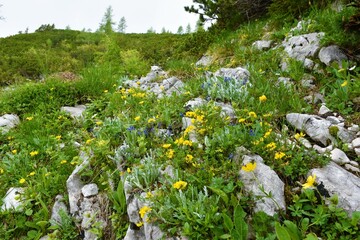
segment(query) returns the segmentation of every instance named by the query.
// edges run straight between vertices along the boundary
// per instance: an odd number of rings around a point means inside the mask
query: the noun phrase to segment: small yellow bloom
[[[185,158],[186,163],[192,163],[193,158],[194,158],[191,154],[187,154]]]
[[[186,112],[185,116],[188,117],[192,118],[195,117],[196,117],[196,113],[191,111],[187,112]]]
[[[127,172],[130,173],[132,172],[130,168],[127,168]]]
[[[150,191],[146,193],[146,198],[150,198],[154,196],[153,195]]]
[[[144,101],[140,101],[139,104],[142,105],[144,104]]]
[[[346,79],[341,85],[341,87],[344,87],[348,85],[348,81]]]
[[[251,111],[251,112],[248,113],[251,118],[257,118],[257,117],[256,113]]]
[[[303,137],[305,136],[305,134],[301,132],[302,133],[296,133],[294,137],[295,137],[296,140],[298,140]]]
[[[30,121],[34,119],[33,118],[32,116],[30,117],[26,117],[26,120]]]
[[[181,190],[185,189],[188,183],[184,181],[182,181],[180,180],[173,184],[173,187],[176,189]]]
[[[242,165],[242,170],[246,172],[251,172],[255,170],[256,168],[256,162],[249,162],[249,163],[243,166]]]
[[[104,93],[108,93],[108,90],[104,90]]]
[[[66,164],[67,162],[67,160],[63,160],[59,163],[62,164]]]
[[[265,102],[267,99],[268,98],[264,95],[263,95],[259,97],[259,101],[261,102]]]
[[[201,128],[203,129],[199,129],[198,132],[198,133],[202,135],[205,134],[206,130],[205,128]]]
[[[170,159],[174,157],[174,155],[175,151],[173,149],[169,149],[166,153],[166,156]]]
[[[247,120],[245,118],[241,118],[237,121],[240,123],[243,123]]]
[[[51,175],[51,172],[47,172],[45,175],[46,178],[48,176]]]
[[[32,157],[37,155],[40,153],[37,151],[33,151],[31,152],[30,153],[31,158]]]
[[[136,224],[137,227],[142,227],[144,223],[142,221],[137,223]]]
[[[98,121],[97,120],[96,125],[101,126],[99,125],[103,125],[103,122],[102,121]]]
[[[195,129],[197,128],[193,125],[188,126],[185,130],[184,133],[185,134],[187,134],[191,132]]]
[[[265,138],[269,137],[272,131],[272,129],[270,129],[264,134],[264,138]]]
[[[139,81],[137,81],[136,84],[139,85],[142,83]]]
[[[151,211],[151,208],[147,206],[143,206],[139,211],[140,217],[143,218],[144,218],[145,214],[150,211]]]
[[[171,144],[163,144],[162,147],[166,149],[170,148],[171,146]]]
[[[58,135],[54,137],[58,140],[59,140],[63,137],[60,135]]]
[[[33,172],[29,173],[29,176],[34,176],[36,174],[33,170]]]
[[[160,87],[161,91],[164,91],[165,88],[162,84]]]
[[[192,146],[192,141],[188,140],[184,140],[183,143],[183,145],[188,146]]]
[[[136,116],[134,119],[135,121],[139,121],[141,117],[140,116]]]
[[[4,172],[4,171],[1,167],[0,169],[0,174],[3,174]]]
[[[20,184],[24,184],[26,181],[27,180],[23,178],[22,177],[19,181]]]
[[[17,154],[17,150],[15,149],[13,150],[12,151],[13,154]]]
[[[276,149],[276,144],[273,142],[272,142],[266,145],[266,147],[267,149],[271,151]]]
[[[314,184],[316,179],[316,175],[314,174],[315,175],[310,175],[307,179],[307,180],[305,184],[302,184],[302,187],[305,189],[312,187],[314,187]]]
[[[282,159],[285,155],[286,157],[286,154],[282,152],[276,152],[275,155],[275,160]]]
[[[91,143],[94,139],[89,139],[85,141],[87,142],[86,143],[87,145]]]
[[[155,118],[150,118],[148,121],[148,123],[152,123],[156,122]]]
[[[183,137],[179,137],[181,138],[175,140],[175,144],[180,145],[181,145],[185,142],[184,141]]]

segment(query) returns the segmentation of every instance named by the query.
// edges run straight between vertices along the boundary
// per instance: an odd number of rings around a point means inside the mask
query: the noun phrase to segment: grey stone
[[[293,84],[291,80],[291,78],[281,77],[279,77],[277,81],[277,85],[283,84],[285,87],[291,87]]]
[[[12,210],[18,211],[22,211],[24,201],[23,203],[23,200],[25,199],[22,199],[21,194],[23,194],[25,190],[24,188],[19,188],[11,187],[7,192],[4,198],[3,199],[3,204],[1,208],[1,211]]]
[[[213,60],[214,60],[212,56],[207,55],[203,55],[205,56],[202,56],[200,60],[196,62],[196,64],[194,65],[199,66],[210,66],[212,64]]]
[[[67,113],[73,118],[81,118],[83,116],[83,112],[86,110],[86,106],[84,105],[78,105],[74,107],[71,107],[67,106],[61,107],[61,111],[63,111]]]
[[[240,81],[245,84],[249,81],[250,76],[250,72],[246,69],[239,67],[235,68],[222,68],[216,72],[215,73],[214,75],[217,77],[223,77],[223,78],[227,77],[237,80],[235,81]]]
[[[346,170],[356,173],[360,173],[360,172],[359,168],[356,167],[350,164],[345,164],[344,167]]]
[[[232,106],[233,105],[227,104],[229,103],[215,102],[214,105],[220,107],[221,109],[221,116],[223,117],[228,116],[233,119],[234,118],[236,117],[235,112]]]
[[[353,140],[352,143],[351,142],[353,148],[360,148],[360,138],[357,138]]]
[[[355,148],[354,150],[358,157],[360,157],[360,148]]]
[[[337,117],[333,116],[330,116],[326,117],[326,120],[330,122],[331,124],[336,125],[341,123],[341,122]]]
[[[295,113],[291,113],[286,115],[286,118],[288,122],[298,130],[305,131],[306,134],[312,139],[321,143],[326,146],[327,144],[328,146],[328,141],[335,142],[335,140],[333,136],[332,137],[329,131],[329,126],[330,128],[331,124],[330,122],[317,116],[313,115]]]
[[[134,196],[130,200],[127,205],[127,212],[129,219],[129,221],[136,224],[137,223],[141,221],[142,221],[139,215],[140,205],[138,197]]]
[[[161,175],[165,176],[164,175],[168,176],[173,179],[175,175],[174,174],[174,167],[170,165],[168,165],[162,172],[161,170]]]
[[[263,163],[263,159],[259,156],[255,155],[243,155],[243,164],[247,164],[252,161],[256,162],[256,169],[252,172],[246,172],[240,169],[240,180],[244,183],[244,187],[246,192],[251,193],[256,197],[260,197],[260,199],[255,201],[255,212],[262,211],[271,216],[273,216],[279,209],[285,210],[284,184],[275,172],[268,166]],[[266,193],[272,195],[272,199],[266,197],[264,193],[259,188],[263,188]]]
[[[267,50],[270,49],[272,42],[273,41],[268,41],[258,40],[260,41],[256,41],[251,45],[255,48],[261,51],[263,50]]]
[[[304,88],[313,89],[316,87],[314,83],[315,78],[312,76],[307,75],[301,80],[301,84]]]
[[[160,229],[158,226],[153,223],[150,223],[146,221],[144,221],[144,229],[145,239],[148,240],[158,240],[163,239],[164,234]]]
[[[318,33],[311,33],[298,36],[295,36],[283,41],[282,46],[284,47],[284,51],[287,52],[290,57],[304,62],[305,58],[311,57],[315,57],[320,47],[320,40],[324,35],[323,31]]]
[[[332,46],[324,47],[322,48],[319,53],[319,57],[320,61],[329,66],[332,62],[337,62],[341,68],[342,61],[348,59],[347,57],[340,49],[337,45],[330,45]]]
[[[194,109],[199,107],[207,103],[207,101],[199,97],[194,99],[188,101],[188,102],[185,103],[184,107],[187,108]]]
[[[325,148],[323,148],[317,145],[313,145],[313,147],[318,153],[323,154],[328,153],[326,152],[331,152],[333,150],[333,146],[331,145],[330,145]]]
[[[81,190],[82,193],[84,197],[89,198],[87,197],[91,197],[98,194],[98,186],[94,183],[90,184],[88,184],[83,186]]]
[[[315,65],[314,61],[310,60],[312,59],[305,58],[303,62],[303,64],[305,68],[310,70],[314,69]]]
[[[337,125],[339,130],[337,133],[337,137],[343,142],[346,143],[351,143],[356,137],[355,133],[347,130],[347,129],[341,126],[340,125],[340,124],[344,124],[345,123],[341,123]]]
[[[0,117],[0,130],[3,134],[8,132],[11,128],[13,128],[20,123],[20,120],[18,116],[14,114],[6,114],[1,116]]]
[[[141,230],[133,230],[130,225],[123,240],[142,240],[146,239],[144,232],[144,229],[142,228],[139,229]]]
[[[64,197],[61,195],[57,195],[55,199],[55,202],[52,209],[52,215],[51,213],[50,223],[53,225],[61,225],[62,223],[61,214],[60,216],[61,211],[62,213],[68,215],[68,211],[67,207],[64,202]]]
[[[322,104],[319,110],[318,114],[321,115],[326,115],[331,113],[332,111],[328,108],[327,108],[325,104]]]
[[[309,174],[312,175],[316,174],[316,183],[323,183],[325,189],[329,192],[330,196],[337,195],[339,200],[338,207],[342,208],[346,211],[351,215],[355,211],[360,211],[360,178],[356,177],[354,174],[350,173],[333,162],[330,162],[326,167],[320,168],[312,169]]]
[[[304,97],[304,100],[310,104],[314,104],[323,103],[325,102],[325,99],[323,95],[319,93],[314,93],[314,94]]]
[[[301,137],[300,139],[299,137],[299,141],[304,147],[308,148],[312,148],[312,143],[311,145],[310,141],[305,138]]]
[[[350,124],[352,125],[348,128],[349,131],[353,132],[357,133],[356,132],[360,131],[360,129],[359,125],[354,124]]]
[[[336,148],[332,150],[330,155],[331,159],[331,160],[340,165],[343,165],[347,163],[350,163],[350,160],[345,153],[341,150],[337,148]]]

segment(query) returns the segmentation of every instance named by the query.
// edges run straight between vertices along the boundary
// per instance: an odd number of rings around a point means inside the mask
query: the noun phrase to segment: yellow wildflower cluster
[[[263,95],[259,97],[259,101],[261,102],[265,102],[267,99],[268,98],[264,95]]]
[[[171,146],[171,144],[163,144],[162,147],[166,149],[170,148]]]
[[[156,122],[155,118],[150,118],[149,120],[148,118],[148,123],[152,123]]]
[[[184,181],[180,181],[182,180],[175,182],[173,185],[174,188],[180,190],[181,190],[185,189],[188,183]]]
[[[4,169],[2,168],[0,168],[0,174],[3,174],[4,173]]]
[[[266,148],[271,151],[275,150],[277,146],[276,147],[276,143],[272,142],[268,144],[267,143]]]
[[[266,138],[270,136],[272,132],[272,129],[270,129],[264,134],[264,138]]]
[[[252,111],[248,113],[249,117],[253,118],[257,118],[257,114],[254,112]]]
[[[258,145],[264,141],[264,139],[262,136],[260,139],[252,142],[252,144],[257,145]]]
[[[151,208],[147,206],[143,206],[139,211],[140,217],[143,218],[144,218],[144,217],[146,213],[151,211]]]
[[[179,145],[178,146],[182,145],[187,146],[192,146],[193,142],[192,144],[192,141],[188,140],[186,140],[182,137],[179,137],[181,138],[175,140],[175,144]]]
[[[296,133],[295,135],[295,139],[298,140],[303,137],[305,136],[305,134],[301,132],[302,133]]]
[[[346,79],[341,85],[341,87],[344,87],[348,85],[348,81]]]
[[[256,162],[250,162],[246,164],[247,165],[242,166],[242,170],[246,172],[251,172],[255,170],[256,168]]]
[[[62,136],[60,135],[56,135],[58,136],[55,136],[56,141],[57,140],[61,140]]]
[[[196,129],[197,128],[193,125],[190,125],[185,129],[184,134],[185,135],[186,135]]]
[[[187,154],[185,158],[186,163],[191,164],[193,163],[193,158],[194,158],[191,154]]]
[[[316,175],[315,174],[313,175],[308,176],[307,180],[305,184],[302,184],[302,187],[305,189],[309,188],[314,187],[314,184],[316,179]]]
[[[275,158],[274,156],[275,160],[281,159],[286,156],[286,154],[282,152],[276,152],[275,154]]]
[[[166,153],[167,158],[172,159],[174,156],[175,151],[173,149],[169,149]]]
[[[32,121],[33,119],[33,117],[31,115],[30,117],[26,117],[27,122],[28,121]]]
[[[31,151],[30,154],[31,157],[38,155],[40,153],[37,151]]]
[[[136,121],[138,121],[142,118],[140,116],[136,116],[134,119]]]

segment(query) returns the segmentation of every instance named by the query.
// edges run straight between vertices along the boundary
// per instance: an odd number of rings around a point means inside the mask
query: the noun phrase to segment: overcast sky
[[[112,6],[113,10],[113,19],[117,24],[122,17],[125,17],[127,26],[126,33],[138,32],[145,32],[152,27],[156,32],[160,32],[163,27],[167,30],[175,33],[180,25],[185,28],[189,23],[193,29],[199,16],[195,14],[190,14],[184,10],[184,6],[188,6],[192,4],[192,0],[0,0],[0,15],[5,19],[0,21],[0,37],[3,37],[16,34],[20,31],[25,31],[27,27],[29,32],[33,32],[43,24],[55,24],[55,28],[62,29],[69,25],[71,29],[77,30],[90,29],[93,31],[97,30],[106,10],[108,6]]]

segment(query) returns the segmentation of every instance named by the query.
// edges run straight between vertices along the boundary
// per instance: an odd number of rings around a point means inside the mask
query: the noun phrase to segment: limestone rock
[[[337,62],[341,67],[341,64],[342,60],[347,60],[347,56],[343,53],[337,45],[330,45],[332,46],[324,47],[322,48],[319,53],[319,60],[328,66],[333,62]]]
[[[189,110],[192,109],[194,109],[203,105],[206,104],[207,101],[199,97],[191,100],[189,100],[189,101],[185,103],[184,107]]]
[[[0,132],[4,133],[3,134],[8,132],[11,128],[13,128],[20,123],[20,120],[18,116],[14,114],[6,114],[2,116],[0,116]]]
[[[321,115],[326,115],[331,113],[332,112],[328,107],[327,109],[326,105],[322,104],[319,110],[318,114]]]
[[[22,210],[23,200],[24,199],[21,199],[20,195],[24,193],[25,189],[23,188],[19,188],[11,187],[7,192],[4,198],[3,199],[3,204],[1,208],[1,211],[11,210],[20,211]]]
[[[222,68],[216,72],[215,73],[214,75],[217,77],[229,78],[234,79],[237,81],[241,81],[243,84],[244,86],[249,80],[250,76],[250,72],[246,69],[239,67],[237,68]]]
[[[268,166],[263,163],[263,159],[259,156],[255,155],[243,155],[243,164],[246,164],[252,161],[256,162],[256,169],[252,172],[246,172],[240,169],[240,178],[244,185],[246,192],[252,193],[255,197],[260,197],[260,199],[255,201],[255,212],[262,211],[271,216],[272,216],[280,209],[278,208],[285,210],[284,184],[275,172]],[[260,187],[263,187],[264,191],[269,194],[270,192],[273,197],[273,199],[264,196],[264,193],[260,189]]]
[[[67,106],[61,107],[61,111],[63,111],[67,113],[73,118],[81,118],[83,116],[83,112],[86,110],[86,106],[84,105],[78,105],[74,107],[71,107]]]
[[[351,142],[353,148],[360,148],[360,138],[357,138],[353,140],[352,143]]]
[[[316,174],[316,183],[323,183],[325,189],[329,192],[330,196],[337,195],[339,202],[338,207],[342,208],[346,211],[351,215],[355,211],[360,211],[360,178],[356,177],[354,174],[350,173],[333,162],[330,162],[326,167],[320,168],[312,169],[309,174],[312,175]]]
[[[62,223],[61,214],[59,213],[63,212],[62,213],[67,215],[68,214],[68,210],[67,207],[64,202],[64,197],[61,195],[57,195],[55,199],[55,202],[52,209],[52,215],[51,213],[50,223],[53,225],[61,225]]]
[[[260,41],[256,41],[251,45],[255,48],[261,51],[270,49],[272,42],[273,41],[266,41],[258,40]]]
[[[208,55],[203,55],[205,56],[202,56],[200,60],[196,62],[196,64],[194,65],[199,66],[210,66],[214,60],[212,56]]]
[[[335,150],[332,150],[330,155],[331,159],[331,160],[340,165],[343,165],[350,162],[350,160],[345,153],[341,150],[337,148],[333,149]]]
[[[228,116],[233,119],[234,118],[236,117],[235,112],[231,104],[219,102],[215,102],[214,105],[220,107],[221,109],[221,116],[223,117]]]
[[[324,35],[323,31],[318,33],[311,33],[303,35],[295,36],[283,41],[282,46],[284,47],[284,51],[287,52],[290,57],[298,60],[303,61],[307,58],[316,56],[317,53],[320,47],[320,40]]]
[[[310,104],[314,104],[323,103],[325,102],[325,99],[323,95],[319,93],[314,93],[314,94],[306,96],[305,98],[304,96],[304,100]]]
[[[286,115],[286,118],[289,123],[297,129],[303,131],[311,138],[315,141],[321,142],[324,146],[328,145],[328,140],[335,141],[334,137],[330,135],[329,128],[331,125],[331,123],[317,116],[313,115],[295,113],[291,113]]]
[[[82,187],[81,191],[84,197],[86,198],[94,196],[98,194],[98,186],[96,184],[92,183],[93,184],[88,184]]]

